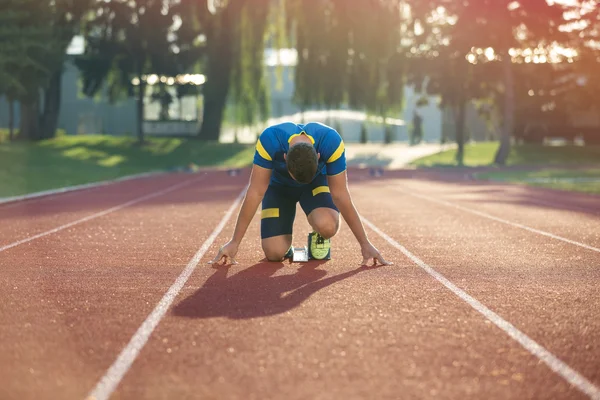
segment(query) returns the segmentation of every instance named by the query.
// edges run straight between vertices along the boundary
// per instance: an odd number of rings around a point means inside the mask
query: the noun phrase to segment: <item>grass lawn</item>
[[[0,143],[2,143],[8,141],[9,137],[9,133],[8,129],[4,129],[0,128]]]
[[[525,184],[535,186],[566,190],[600,194],[600,167],[596,168],[566,169],[550,168],[534,171],[500,171],[477,173],[475,177],[486,179]]]
[[[0,132],[0,197],[7,197],[68,186],[116,178],[127,175],[157,170],[163,170],[186,165],[193,163],[200,166],[244,167],[251,164],[254,150],[252,146],[241,144],[226,144],[174,138],[150,138],[144,147],[136,146],[134,138],[97,135],[63,136],[35,143],[2,141],[3,133]]]
[[[557,189],[593,193],[600,193],[600,146],[572,146],[514,145],[507,161],[507,166],[524,166],[524,170],[517,171],[499,167],[494,171],[475,173],[477,178],[524,184]],[[493,166],[493,162],[499,143],[495,142],[473,143],[465,146],[464,167],[472,167]],[[457,167],[455,159],[456,149],[452,149],[413,161],[412,165],[419,167]],[[526,171],[527,166],[536,167]]]
[[[573,164],[600,164],[600,146],[575,146],[571,145],[565,146],[519,145],[514,145],[512,149],[507,161],[507,165]],[[479,143],[469,144],[465,146],[464,166],[468,167],[491,166],[493,163],[494,157],[499,145],[499,142],[483,142]],[[456,149],[451,149],[436,154],[418,159],[410,164],[419,167],[453,167],[457,166],[455,159],[456,153]]]

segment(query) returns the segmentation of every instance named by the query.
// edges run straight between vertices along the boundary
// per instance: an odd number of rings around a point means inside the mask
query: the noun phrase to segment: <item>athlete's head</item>
[[[318,155],[314,147],[311,143],[299,142],[290,146],[289,150],[286,156],[287,169],[293,178],[300,183],[310,183],[316,174],[318,165]]]

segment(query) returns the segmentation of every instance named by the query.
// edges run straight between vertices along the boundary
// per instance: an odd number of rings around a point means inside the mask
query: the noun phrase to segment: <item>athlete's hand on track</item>
[[[376,266],[378,261],[381,265],[393,265],[393,263],[387,261],[382,257],[380,253],[371,243],[367,243],[367,244],[361,247],[361,252],[363,257],[363,261],[361,265],[367,266],[370,259],[374,260],[372,266]]]
[[[238,261],[235,261],[235,257],[238,251],[239,244],[233,241],[230,241],[220,248],[218,253],[215,258],[208,262],[208,264],[215,264],[219,262],[223,259],[225,260],[224,264],[227,264],[227,259],[229,259],[229,264],[235,265]]]

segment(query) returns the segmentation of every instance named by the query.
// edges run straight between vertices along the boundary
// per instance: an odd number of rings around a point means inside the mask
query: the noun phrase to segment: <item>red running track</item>
[[[360,250],[345,223],[333,241],[333,260],[303,264],[262,262],[258,215],[253,221],[240,250],[239,266],[215,267],[205,264],[232,232],[237,209],[232,207],[247,183],[248,171],[234,178],[223,172],[171,175],[125,182],[72,194],[0,206],[0,281],[0,399],[84,399],[91,394],[113,399],[205,398],[234,399],[321,399],[472,398],[567,399],[592,398],[600,393],[600,251],[600,203],[598,198],[515,186],[480,183],[437,174],[401,170],[373,180],[366,171],[351,170],[352,196],[361,214],[377,231],[367,228],[371,240],[395,265],[375,268],[360,267]],[[299,208],[295,244],[305,243],[308,226]],[[496,326],[488,311],[506,323],[513,328]],[[218,229],[229,209],[231,217]],[[520,341],[508,335],[520,332]],[[532,351],[532,342],[544,351]],[[549,354],[555,361],[539,360]]]

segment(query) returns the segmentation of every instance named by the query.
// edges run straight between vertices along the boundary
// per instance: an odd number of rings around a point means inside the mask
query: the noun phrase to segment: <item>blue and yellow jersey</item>
[[[262,132],[256,144],[254,159],[254,164],[274,171],[271,180],[277,183],[294,186],[303,186],[294,180],[288,173],[284,156],[289,151],[289,143],[294,137],[304,133],[311,139],[316,150],[320,154],[319,163],[316,175],[336,175],[346,171],[346,161],[344,143],[338,132],[332,128],[320,123],[311,122],[304,125],[286,122],[268,127]]]

